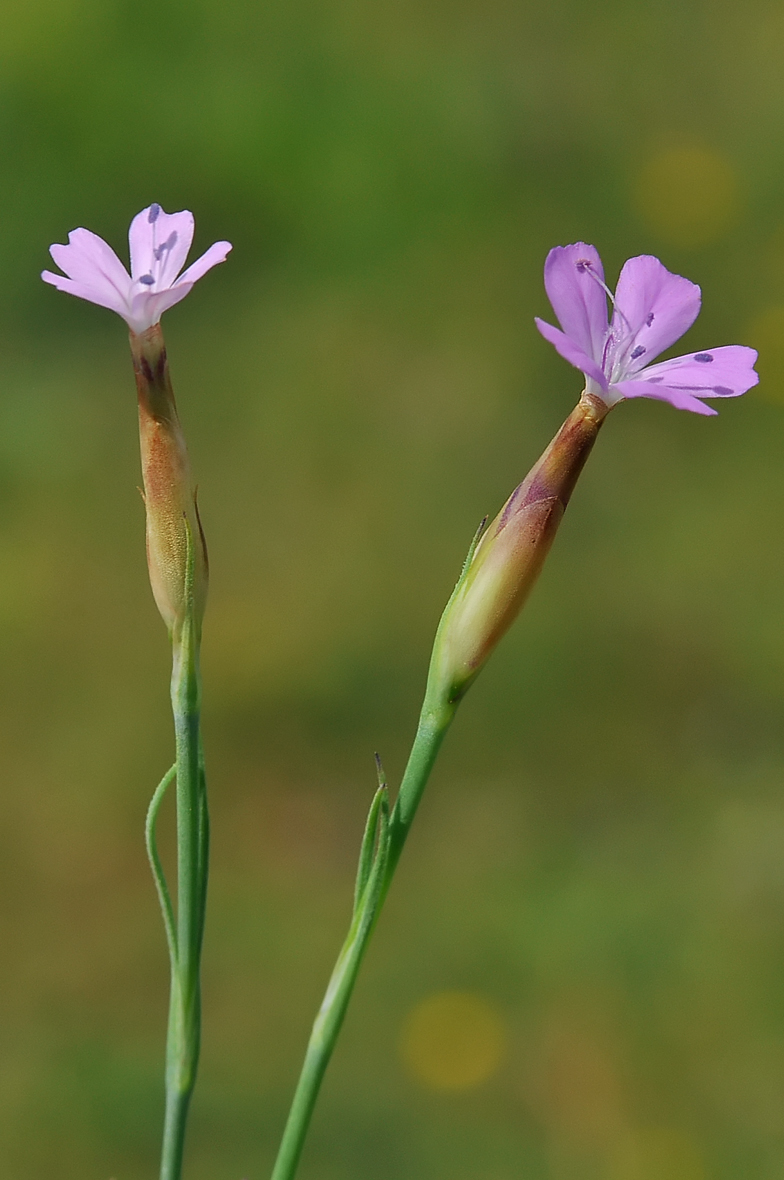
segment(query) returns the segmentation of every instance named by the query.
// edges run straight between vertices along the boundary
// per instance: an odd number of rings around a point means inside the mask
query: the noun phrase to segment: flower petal
[[[212,267],[224,261],[232,248],[232,244],[226,241],[221,241],[214,244],[198,259],[188,267],[176,281],[176,286],[185,283],[193,284],[201,278]]]
[[[625,399],[644,397],[665,401],[678,409],[686,410],[708,416],[716,415],[716,410],[700,401],[698,397],[684,390],[642,380],[628,380],[612,384],[611,390],[619,392]]]
[[[615,294],[615,308],[612,325],[619,335],[627,340],[627,353],[639,351],[637,357],[625,367],[629,375],[637,372],[683,335],[695,320],[700,310],[701,294],[699,286],[684,278],[669,272],[657,258],[646,254],[629,259],[622,268]]]
[[[173,286],[158,292],[147,289],[141,290],[133,297],[127,319],[133,331],[139,334],[159,321],[163,312],[185,298],[192,288],[192,283],[178,283]]]
[[[603,267],[598,253],[594,247],[583,243],[577,243],[562,247],[555,247],[548,254],[544,269],[544,281],[547,294],[563,331],[580,349],[597,363],[601,364],[608,324],[607,297],[601,285],[604,281]]]
[[[757,358],[757,352],[750,347],[735,345],[721,347],[679,357],[648,367],[638,374],[638,380],[660,382],[674,388],[687,390],[699,397],[731,397],[741,395],[758,383],[759,377],[753,367]]]
[[[133,219],[129,232],[132,274],[128,273],[114,251],[98,236],[82,228],[72,231],[67,245],[54,244],[51,248],[52,257],[65,273],[65,277],[50,271],[43,272],[42,279],[58,288],[111,309],[123,317],[134,332],[139,333],[158,322],[163,311],[182,300],[190,291],[195,281],[213,266],[225,259],[232,246],[227,242],[216,243],[182,275],[178,277],[192,242],[194,227],[194,216],[186,210],[168,215],[155,203],[144,210]]]
[[[151,212],[160,207],[152,205],[143,210],[134,217],[129,228],[129,238],[131,273],[133,279],[136,283],[142,275],[152,272],[154,243],[153,238],[153,224],[150,219]]]
[[[608,382],[600,366],[577,344],[572,336],[566,334],[536,316],[535,323],[540,332],[556,349],[558,353],[587,376],[593,378],[605,392],[608,388]]]
[[[69,278],[88,287],[108,298],[110,293],[124,301],[130,295],[131,279],[122,263],[113,250],[97,235],[83,228],[79,228],[69,233],[69,244],[55,244],[50,247],[50,255]]]
[[[128,320],[128,307],[125,301],[109,286],[100,290],[94,286],[46,270],[41,273],[42,279],[59,290],[69,293],[98,305],[107,307]]]
[[[171,214],[167,214],[162,211],[157,221],[159,250],[161,254],[161,269],[158,284],[159,289],[171,286],[184,266],[194,236],[194,217],[190,211],[186,210]]]
[[[224,260],[232,246],[227,242],[220,242],[215,244],[190,267],[170,286],[162,290],[158,290],[153,287],[147,287],[137,291],[132,298],[129,318],[128,322],[135,332],[139,333],[158,322],[164,312],[182,300],[191,290],[195,282],[213,266]]]
[[[158,204],[153,204],[133,218],[129,232],[129,242],[131,258],[131,274],[136,282],[144,275],[152,274],[155,278],[155,286],[158,291],[171,286],[184,264],[193,239],[194,221],[192,213],[186,210],[171,214],[165,213]]]

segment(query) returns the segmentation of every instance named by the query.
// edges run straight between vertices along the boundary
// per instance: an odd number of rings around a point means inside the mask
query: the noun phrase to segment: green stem
[[[415,738],[390,821],[390,845],[383,887],[382,901],[390,885],[399,859],[422,796],[443,741],[455,715],[458,702],[444,702],[433,706],[426,694]]]
[[[359,970],[420,800],[442,742],[455,713],[456,703],[433,707],[426,695],[416,735],[396,803],[388,824],[382,821],[378,828],[377,845],[373,865],[364,888],[360,888],[350,929],[339,955],[313,1028],[271,1180],[293,1180],[322,1081],[333,1051],[353,990]],[[360,861],[358,884],[366,873],[367,851],[377,833],[373,802]],[[375,800],[387,789],[382,786]]]
[[[166,1057],[166,1106],[160,1180],[180,1180],[188,1109],[195,1082],[200,1046],[200,960],[206,900],[208,833],[206,793],[200,737],[200,685],[197,636],[191,610],[174,642],[171,693],[176,743],[177,872],[177,911],[171,967],[171,985]],[[148,828],[154,844],[154,819],[158,791],[151,807],[153,818]],[[155,852],[153,871],[161,865]],[[165,922],[168,908],[163,904]]]

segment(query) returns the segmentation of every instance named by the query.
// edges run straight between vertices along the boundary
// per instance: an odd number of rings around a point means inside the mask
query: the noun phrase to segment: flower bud
[[[580,401],[524,481],[514,491],[502,509],[471,550],[464,569],[440,623],[431,660],[428,691],[431,700],[455,702],[462,696],[522,607],[541,570],[578,477],[591,450],[608,407],[600,398],[584,392]]]
[[[191,481],[187,449],[178,416],[169,374],[166,352],[160,325],[156,324],[139,334],[129,333],[137,386],[143,487],[146,515],[146,535],[149,576],[156,604],[172,636],[177,638],[187,613],[189,597],[192,593],[197,631],[200,627],[206,600],[208,569],[206,549]]]

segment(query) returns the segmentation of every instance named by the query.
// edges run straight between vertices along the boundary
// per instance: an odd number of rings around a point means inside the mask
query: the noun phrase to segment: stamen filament
[[[610,300],[615,309],[615,298],[613,293],[602,279],[596,273],[593,268],[590,260],[583,259],[576,264],[578,269],[589,274],[594,280],[603,290]]]

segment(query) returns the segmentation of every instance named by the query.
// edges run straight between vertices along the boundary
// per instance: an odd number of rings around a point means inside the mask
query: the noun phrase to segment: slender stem
[[[172,962],[169,1022],[166,1059],[166,1108],[160,1180],[180,1180],[188,1108],[195,1083],[200,1041],[200,988],[199,969],[205,911],[208,835],[206,793],[200,737],[200,682],[198,660],[198,638],[190,610],[181,631],[174,641],[171,694],[176,743],[177,870],[176,956]]]
[[[368,931],[360,931],[358,914],[352,922],[348,936],[341,950],[313,1027],[301,1073],[292,1103],[278,1155],[272,1175],[272,1180],[289,1180],[295,1173],[323,1078],[342,1024],[367,940]]]
[[[271,1180],[293,1180],[322,1081],[337,1040],[362,961],[420,800],[442,742],[454,715],[456,704],[447,704],[434,708],[426,695],[416,735],[396,803],[388,824],[379,830],[377,851],[367,883],[358,898],[348,935],[339,955],[313,1028]],[[358,870],[361,878],[366,860],[367,832]],[[373,808],[367,825],[372,837]]]
[[[370,877],[377,875],[374,890],[362,885],[369,861],[367,839],[363,844],[356,892],[360,899],[312,1033],[272,1180],[293,1180],[315,1101],[349,1001],[362,958],[380,912],[431,771],[458,704],[492,650],[516,616],[541,569],[566,506],[607,411],[606,403],[586,391],[549,447],[486,531],[484,520],[474,538],[460,576],[439,623],[432,652],[427,687],[416,736],[389,825],[379,837]]]
[[[206,913],[206,906],[209,864],[210,828],[207,801],[207,791],[204,767],[203,753],[200,748],[199,757],[200,761],[199,778],[200,782],[199,797],[199,824],[198,835],[199,845],[198,849],[199,861],[198,873],[200,884],[200,911],[201,919],[198,934],[198,955],[200,960]]]
[[[390,821],[390,845],[384,881],[382,899],[388,890],[409,831],[440,748],[453,719],[459,702],[446,702],[432,705],[427,693],[425,699],[419,721],[416,735]]]
[[[175,913],[155,845],[155,820],[170,776],[166,777],[154,795],[147,821],[147,847],[164,917],[171,962],[171,982],[166,1057],[166,1108],[161,1166],[161,1180],[180,1180],[187,1114],[198,1065],[200,1030],[200,997],[199,968],[205,916],[209,840],[205,782],[200,735],[199,645],[208,581],[208,558],[191,479],[187,449],[179,421],[160,324],[155,324],[141,333],[129,332],[138,396],[140,443],[146,516],[146,543],[149,574],[154,597],[173,642],[171,692],[176,748],[177,907]]]

